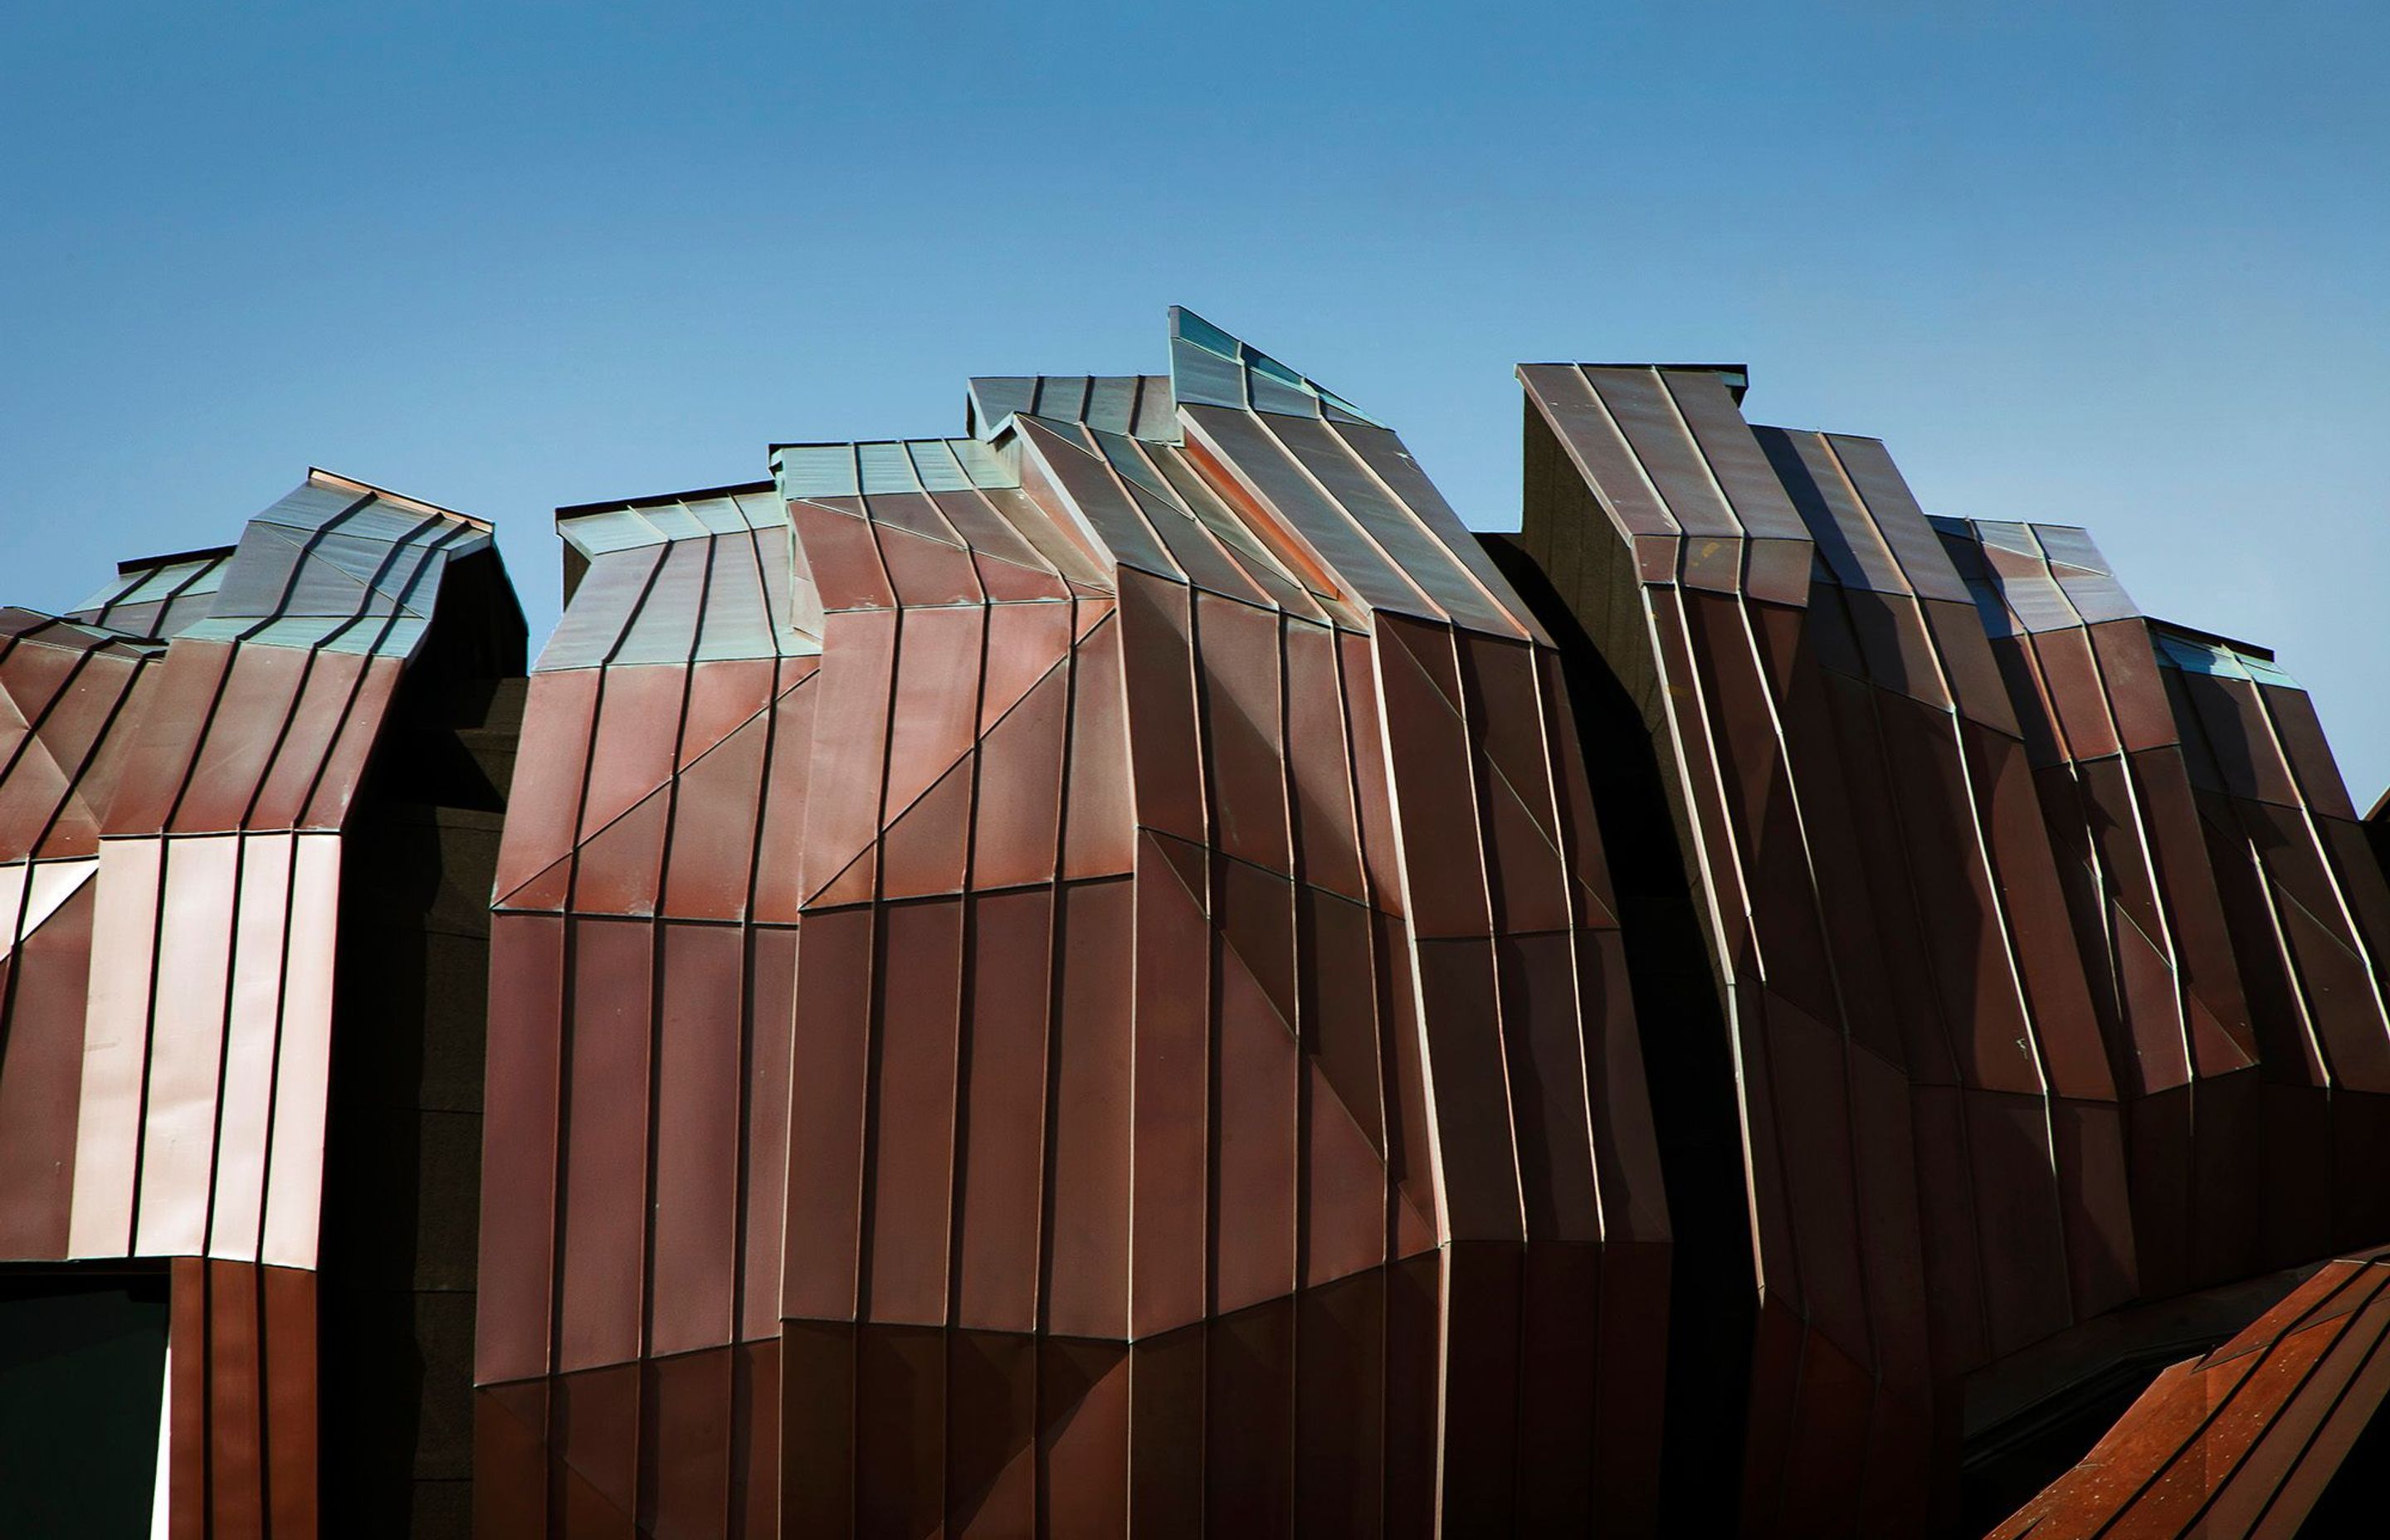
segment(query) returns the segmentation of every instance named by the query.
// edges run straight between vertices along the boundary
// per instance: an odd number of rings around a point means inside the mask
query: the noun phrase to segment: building
[[[2390,891],[2305,698],[2266,650],[2141,615],[2083,531],[1927,516],[1876,441],[1750,426],[1737,366],[1527,365],[1523,528],[1472,534],[1388,429],[1334,392],[1179,310],[1166,375],[976,379],[959,437],[773,446],[767,481],[559,510],[568,606],[533,665],[486,524],[318,471],[230,548],[137,563],[71,616],[7,611],[0,685],[23,726],[0,766],[0,891],[16,898],[0,1072],[0,1501],[82,1533],[214,1534],[2087,1534],[2120,1513],[2157,1533],[2268,1534],[2376,1501],[2383,1267],[2359,1252],[2390,1240]]]

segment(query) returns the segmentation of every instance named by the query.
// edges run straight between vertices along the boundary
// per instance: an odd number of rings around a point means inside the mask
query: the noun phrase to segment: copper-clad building
[[[485,879],[506,781],[501,681],[521,671],[523,625],[484,522],[316,470],[225,547],[136,562],[68,616],[0,610],[0,934],[12,938],[0,958],[0,1301],[8,1321],[0,1532],[16,1534],[148,1533],[153,1519],[177,1535],[344,1533],[344,1517],[390,1508],[461,1521],[468,1511],[472,1181],[479,1131]]]
[[[2390,1228],[2390,810],[2359,819],[2305,696],[2265,649],[2144,616],[2081,530],[1929,516],[1875,440],[1750,426],[1738,366],[1527,365],[1522,531],[1472,534],[1388,428],[1321,384],[1176,310],[1166,374],[972,379],[959,437],[772,446],[764,481],[560,509],[565,613],[525,676],[522,626],[485,523],[318,471],[225,548],[135,563],[73,614],[0,618],[0,1534],[959,1535],[2289,1534],[2380,1510]]]

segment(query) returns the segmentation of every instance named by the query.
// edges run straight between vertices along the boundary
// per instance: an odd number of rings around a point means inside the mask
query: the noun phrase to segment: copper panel
[[[866,1250],[862,1307],[870,1320],[935,1325],[946,1319],[956,1122],[956,1086],[963,915],[959,899],[884,906],[879,939],[880,1018],[874,1036],[872,1139],[866,1165]]]
[[[984,727],[978,748],[978,782],[970,838],[972,883],[980,888],[999,888],[1054,879],[1059,856],[1065,734],[1069,724],[1072,679],[1067,664],[1056,664],[998,719]],[[1020,607],[997,607],[992,617]],[[992,635],[991,668],[998,652]]]
[[[1426,1066],[1432,1084],[1435,1142],[1449,1236],[1457,1239],[1522,1239],[1523,1219],[1502,1036],[1486,1026],[1497,1019],[1491,943],[1484,940],[1420,940],[1414,943]]]
[[[726,1348],[710,1352],[651,1359],[642,1367],[636,1514],[642,1530],[651,1534],[720,1533],[729,1499],[728,1451],[731,1410],[731,1361]]]
[[[555,917],[500,914],[492,922],[490,1027],[485,1072],[485,1110],[480,1265],[477,1270],[476,1376],[485,1383],[546,1373],[549,1364],[549,1314],[552,1302],[565,954],[564,920]]]
[[[900,605],[905,607],[973,605],[985,599],[969,552],[957,545],[932,539],[876,518],[872,530]],[[876,516],[890,497],[868,498]]]
[[[751,918],[757,923],[794,923],[803,900],[801,872],[813,720],[821,691],[818,674],[809,674],[777,697],[771,712],[769,748],[758,818]]]
[[[1049,1063],[1049,1149],[1044,1328],[1057,1334],[1119,1339],[1125,1336],[1131,1110],[1130,1044],[1116,1027],[1131,1007],[1132,887],[1127,881],[1068,884],[1058,892],[1055,943],[1058,970]]]
[[[341,841],[329,834],[305,834],[295,841],[283,983],[282,1018],[276,1072],[276,1105],[259,1261],[298,1266],[315,1265],[323,1201],[323,1147],[330,1071],[336,930],[341,885]]]
[[[648,1352],[669,1354],[733,1341],[739,1153],[738,1122],[724,1113],[739,1103],[743,945],[739,931],[724,927],[666,923],[658,927],[659,1016],[653,1075],[654,1207]]]
[[[786,1316],[853,1320],[856,1307],[868,1057],[875,956],[873,911],[867,908],[809,913],[800,937],[790,1074],[789,1183],[781,1312]]]
[[[267,1527],[273,1534],[314,1534],[318,1521],[318,1375],[317,1279],[311,1270],[264,1266],[257,1270],[265,1354],[263,1366]]]
[[[206,1251],[214,1138],[239,866],[238,838],[212,836],[172,841],[167,846],[142,1144],[141,1187],[134,1246],[137,1254],[186,1254]]]
[[[302,828],[329,830],[345,824],[352,801],[362,782],[367,762],[399,683],[400,659],[389,656],[369,658],[339,734],[320,765],[305,812],[298,821]]]
[[[783,1533],[814,1535],[843,1535],[854,1533],[854,1496],[856,1364],[855,1328],[852,1325],[790,1320],[781,1336],[781,1403],[779,1412],[779,1519]]]
[[[1521,1359],[1523,1350],[1521,1291],[1522,1248],[1514,1244],[1456,1244],[1447,1251],[1443,1346],[1443,1456],[1439,1469],[1439,1508],[1448,1522],[1464,1516],[1497,1534],[1516,1529],[1523,1516],[1517,1514]]]
[[[246,1534],[265,1533],[263,1357],[257,1268],[246,1264],[210,1262],[207,1270],[208,1319],[205,1350],[209,1394],[206,1412],[208,1452],[207,1487],[211,1509],[211,1533]]]
[[[1189,592],[1135,574],[1123,574],[1118,618],[1114,624],[1126,687],[1128,731],[1136,749],[1132,759],[1137,824],[1201,843],[1206,833],[1193,674]],[[1091,649],[1083,644],[1079,653],[1084,661]]]
[[[1212,1329],[1208,1322],[1136,1340],[1130,1346],[1129,1526],[1131,1534],[1200,1537],[1206,1533],[1205,1481],[1208,1465],[1205,1434],[1206,1375]]]
[[[904,611],[897,638],[897,666],[889,722],[888,767],[881,826],[888,826],[952,768],[975,740],[983,619],[975,608]]]
[[[559,1199],[561,1238],[557,1304],[557,1368],[563,1371],[629,1361],[639,1354],[643,1339],[643,1285],[648,1183],[647,1137],[651,1079],[650,1046],[653,926],[640,922],[592,918],[568,921],[571,1033],[564,1068],[563,1158]],[[639,1196],[636,1207],[623,1200],[626,1193]]]
[[[756,835],[772,724],[759,715],[740,726],[682,770],[671,809],[659,912],[677,918],[738,920],[745,916],[756,850]]]
[[[791,929],[754,927],[748,934],[748,971],[741,1158],[738,1222],[739,1234],[739,1337],[748,1342],[777,1340],[789,1149],[790,1072],[798,954],[797,933]]]
[[[955,1319],[959,1326],[1017,1331],[1034,1329],[1040,1295],[1040,1251],[1053,898],[1044,889],[971,897],[967,993],[970,1003],[963,1046],[957,1165],[963,1175],[956,1200]]]
[[[1098,1344],[1042,1339],[1038,1348],[1038,1508],[1041,1532],[1052,1534],[1104,1534],[1120,1533],[1126,1527],[1130,1378],[1125,1344]]]
[[[1689,536],[1738,536],[1743,529],[1721,494],[1657,370],[1587,366],[1583,371],[1677,522]]]
[[[577,838],[585,841],[665,786],[672,776],[675,744],[687,690],[687,671],[653,665],[606,670],[603,676]]]
[[[855,1360],[855,1524],[860,1534],[920,1535],[937,1533],[944,1511],[945,1335],[932,1328],[866,1326],[858,1328]]]
[[[1401,869],[1396,853],[1389,765],[1385,755],[1383,725],[1378,703],[1374,646],[1369,636],[1339,632],[1337,640],[1346,718],[1347,735],[1368,904],[1393,912],[1403,913]]]
[[[1295,1218],[1297,1167],[1297,1102],[1302,1072],[1294,1033],[1270,999],[1267,989],[1224,935],[1214,972],[1216,1142],[1214,1151],[1216,1203],[1213,1220],[1212,1259],[1216,1277],[1215,1311],[1229,1312],[1291,1290],[1295,1282]]]
[[[1532,1346],[1520,1354],[1517,1471],[1517,1523],[1527,1529],[1545,1533],[1587,1529],[1609,1512],[1595,1502],[1595,1459],[1605,1452],[1595,1435],[1597,1397],[1587,1392],[1600,1379],[1600,1327],[1607,1301],[1602,1297],[1599,1249],[1573,1244],[1529,1247],[1522,1261],[1519,1310],[1523,1341]]]
[[[1215,841],[1225,853],[1282,872],[1291,871],[1282,663],[1277,615],[1207,594],[1194,595],[1195,652]]]
[[[1526,1234],[1532,1239],[1593,1243],[1601,1238],[1600,1198],[1595,1183],[1587,1076],[1571,935],[1562,932],[1497,940],[1496,950],[1503,1037],[1507,1050]]]
[[[276,1032],[280,1017],[286,921],[295,837],[259,834],[241,841],[238,905],[234,925],[232,972],[218,1101],[208,1253],[228,1259],[256,1260],[263,1207],[267,1149],[273,1109]]]
[[[610,822],[585,834],[574,859],[569,889],[570,907],[576,913],[649,917],[656,914],[675,799],[672,787],[662,787]]]
[[[1394,815],[1399,821],[1405,900],[1413,927],[1420,936],[1485,935],[1490,922],[1482,849],[1473,819],[1454,816],[1451,810],[1474,805],[1469,747],[1449,634],[1386,620],[1378,630],[1376,654]]]
[[[168,660],[151,672],[141,691],[122,762],[121,776],[108,814],[109,832],[130,834],[161,832],[185,792],[196,750],[232,657],[232,648],[225,644],[189,643],[171,650]]]
[[[1206,1329],[1203,1516],[1209,1532],[1242,1534],[1283,1532],[1292,1507],[1294,1482],[1295,1301],[1282,1298],[1214,1319]]]
[[[535,675],[530,682],[524,717],[533,725],[535,751],[520,755],[508,797],[508,819],[501,846],[495,888],[498,902],[572,853],[578,831],[584,777],[587,772],[587,745],[594,724],[601,674],[594,669]]]
[[[817,501],[792,498],[788,505],[792,537],[819,593],[824,610],[834,611],[862,608],[886,608],[895,601],[869,525],[860,515],[835,511]]]
[[[816,697],[801,844],[802,890],[809,902],[818,902],[833,881],[870,852],[880,829],[883,783],[889,754],[889,703],[895,664],[896,616],[889,612],[865,611],[841,617],[831,628],[838,646],[836,661],[824,669],[813,689]]]
[[[0,1256],[52,1259],[68,1255],[84,1045],[84,1000],[92,956],[96,885],[87,880],[38,929],[17,943],[11,958],[0,965],[0,989],[8,990],[6,1032],[0,1039]]]
[[[1212,1058],[1209,999],[1211,936],[1201,892],[1192,891],[1152,833],[1140,834],[1136,904],[1134,1163],[1131,1174],[1131,1334],[1140,1338],[1202,1318],[1207,1300]]]
[[[1970,1091],[1964,1101],[1985,1281],[1985,1307],[1994,1354],[2011,1352],[2070,1323],[2073,1315],[2062,1219],[2053,1188],[2054,1156],[2037,1098]]]
[[[1124,620],[1108,616],[1081,636],[1073,654],[1069,756],[1065,777],[1061,876],[1069,880],[1126,873],[1134,864],[1132,829],[1156,821],[1145,803],[1145,788],[1132,765],[1132,742],[1140,749],[1134,764],[1142,767],[1146,731],[1156,724],[1130,713],[1124,677],[1128,644]]]
[[[1295,1303],[1294,1528],[1298,1533],[1355,1534],[1380,1532],[1384,1514],[1385,1279],[1374,1274],[1352,1277],[1324,1289],[1306,1290]]]
[[[1035,1533],[1036,1344],[1025,1335],[958,1330],[945,1333],[945,1511],[951,1529],[958,1534],[995,1537]]]
[[[236,647],[222,687],[205,726],[192,767],[189,789],[174,811],[172,828],[184,833],[239,828],[252,800],[257,796],[289,715],[299,699],[312,654],[295,648],[252,646]]]

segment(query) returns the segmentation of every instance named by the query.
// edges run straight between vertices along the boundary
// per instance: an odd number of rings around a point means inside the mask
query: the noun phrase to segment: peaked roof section
[[[1182,306],[1170,308],[1173,391],[1177,404],[1203,404],[1384,427],[1343,398],[1226,332]]]
[[[249,522],[238,545],[136,559],[121,564],[118,576],[65,618],[123,636],[160,642],[178,637],[257,643],[377,656],[410,656],[427,630],[441,575],[450,560],[491,546],[491,527],[486,521],[312,467],[304,482]]]

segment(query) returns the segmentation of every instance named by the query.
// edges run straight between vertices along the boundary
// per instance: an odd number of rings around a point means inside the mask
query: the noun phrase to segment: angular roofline
[[[317,467],[310,466],[307,472],[308,481],[369,494],[378,499],[434,515],[458,520],[483,533],[494,533],[494,526],[490,520]]]
[[[640,508],[727,496],[758,494],[777,492],[777,483],[767,480],[628,498],[605,499],[555,507],[554,516],[558,520],[627,508]]]

